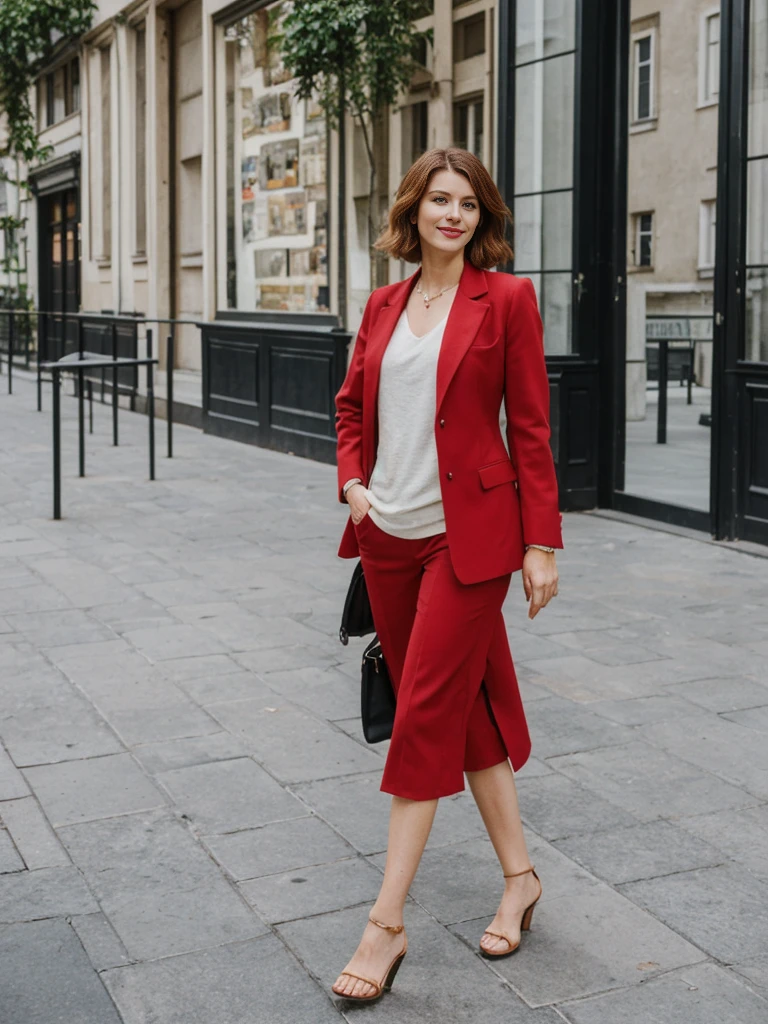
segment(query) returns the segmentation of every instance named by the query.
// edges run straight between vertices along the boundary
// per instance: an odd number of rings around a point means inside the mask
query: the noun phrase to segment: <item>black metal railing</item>
[[[113,418],[117,417],[118,394],[128,394],[132,410],[138,393],[138,373],[139,327],[144,326],[148,338],[153,326],[169,328],[166,337],[166,400],[167,452],[169,459],[173,454],[174,380],[177,326],[199,326],[196,321],[176,318],[157,318],[123,314],[34,310],[0,308],[0,373],[3,373],[3,359],[7,370],[7,393],[12,394],[14,366],[30,370],[34,361],[37,377],[37,410],[43,411],[43,384],[49,381],[42,368],[43,364],[57,362],[68,355],[88,353],[114,360],[133,360],[132,364],[116,363],[114,370],[106,370],[102,367],[86,370],[85,379],[91,387],[93,383],[100,385],[100,401],[104,404],[107,387],[113,391]]]

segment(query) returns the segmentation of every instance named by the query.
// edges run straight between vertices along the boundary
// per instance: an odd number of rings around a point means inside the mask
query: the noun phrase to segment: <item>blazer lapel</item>
[[[478,301],[479,297],[488,293],[484,273],[466,261],[458,291],[451,308],[446,324],[438,359],[437,375],[436,407],[439,411],[450,383],[464,356],[474,340],[489,308],[489,304]]]

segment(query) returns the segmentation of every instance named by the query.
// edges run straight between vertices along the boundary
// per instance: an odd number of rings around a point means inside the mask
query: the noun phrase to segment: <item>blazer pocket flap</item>
[[[479,469],[481,484],[484,489],[488,489],[504,483],[515,481],[517,477],[515,468],[509,459],[504,459],[485,466]]]

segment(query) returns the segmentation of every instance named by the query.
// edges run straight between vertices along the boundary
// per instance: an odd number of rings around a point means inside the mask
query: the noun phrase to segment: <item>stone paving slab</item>
[[[539,1011],[530,1009],[479,957],[468,951],[458,939],[418,908],[408,906],[405,918],[409,949],[389,997],[365,1010],[366,1019],[412,1024],[449,1021],[453,1024],[560,1024],[563,1019],[549,1008]],[[282,925],[277,930],[287,944],[325,987],[331,986],[349,956],[349,936],[362,932],[369,907],[361,907]],[[356,1008],[351,1008],[347,1020],[357,1019]]]
[[[189,1024],[193,1021],[208,1024],[309,1024],[338,1024],[340,1018],[328,997],[275,936],[265,936],[248,941],[223,945],[178,956],[106,971],[102,977],[119,1010],[124,1024],[147,1024],[151,1021],[166,1024]]]
[[[734,963],[761,954],[768,943],[768,883],[759,880],[747,870],[733,864],[724,864],[623,884],[618,887],[620,891],[685,936],[710,955],[724,963]]]
[[[35,798],[30,796],[19,799],[0,802],[0,819],[9,831],[26,867],[32,871],[39,868],[63,866],[71,862]]]
[[[345,513],[336,500],[335,468],[177,428],[175,459],[158,458],[158,480],[146,481],[146,420],[121,410],[121,445],[112,448],[109,410],[98,410],[83,481],[76,477],[76,405],[63,401],[64,520],[50,521],[50,416],[34,413],[34,386],[20,375],[15,396],[0,396],[0,837],[0,918],[14,954],[0,961],[0,985],[10,973],[23,1024],[71,1024],[320,1024],[359,1015],[331,998],[327,989],[353,950],[381,877],[390,798],[378,790],[387,744],[367,748],[359,724],[359,640],[338,644],[338,619],[353,563],[335,557]],[[492,964],[475,950],[501,892],[500,870],[469,791],[442,801],[406,911],[411,948],[392,995],[364,1013],[401,1024],[463,1023],[700,1024],[768,1019],[766,877],[768,561],[700,540],[595,515],[567,515],[559,598],[531,623],[517,575],[505,603],[505,616],[533,740],[533,755],[516,779],[529,848],[545,889],[531,932],[514,958]]]
[[[121,1018],[72,927],[64,919],[52,917],[44,920],[0,926],[0,986],[3,1024],[52,1024],[60,1021],[75,1024],[122,1024]]]
[[[766,1002],[750,991],[748,987],[726,970],[712,964],[701,964],[671,973],[642,986],[610,993],[576,1003],[566,1003],[562,1008],[565,1018],[575,1024],[653,1024],[660,1020],[690,1024],[737,1024],[765,1024]]]

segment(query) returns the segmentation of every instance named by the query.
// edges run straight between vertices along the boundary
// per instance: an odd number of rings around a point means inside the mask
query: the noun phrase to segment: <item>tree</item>
[[[369,192],[368,215],[369,242],[372,246],[377,229],[376,212],[377,171],[372,132],[375,116],[409,86],[415,66],[412,54],[418,37],[412,23],[431,9],[431,4],[420,0],[295,0],[275,38],[280,48],[283,62],[297,81],[298,98],[317,97],[331,126],[339,129],[341,163],[345,147],[344,131],[345,113],[349,110],[361,128],[369,164]],[[339,223],[339,304],[343,321],[346,311],[344,220],[346,184],[343,163],[340,170]],[[371,266],[373,275],[375,258],[372,250]]]
[[[0,111],[4,116],[5,138],[0,150],[0,179],[12,183],[28,196],[29,186],[21,171],[36,162],[42,162],[50,156],[51,147],[41,145],[38,135],[35,115],[30,105],[30,95],[35,79],[62,41],[79,38],[89,27],[97,5],[92,0],[0,0]],[[25,225],[26,218],[7,215],[0,218],[0,227],[10,239]],[[2,270],[13,272],[15,257],[12,249],[3,262]],[[16,172],[12,175],[4,168],[8,157],[13,164]]]

